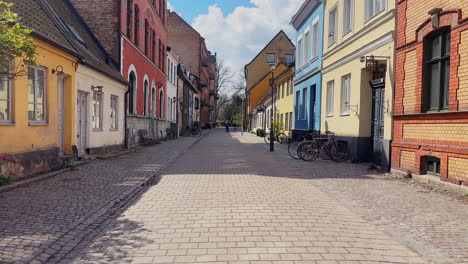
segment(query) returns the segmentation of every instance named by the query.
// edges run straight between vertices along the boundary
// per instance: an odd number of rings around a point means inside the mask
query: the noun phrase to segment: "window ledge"
[[[343,113],[339,115],[345,117],[346,116],[350,116],[350,113]]]
[[[326,115],[326,117],[334,117],[334,115],[332,114],[330,115]]]
[[[103,129],[98,128],[100,129],[94,128],[93,127],[92,132],[103,132]]]
[[[16,125],[16,123],[9,121],[1,121],[0,124],[0,126],[12,126]]]
[[[48,126],[48,123],[46,122],[33,122],[29,121],[28,125],[31,126]]]
[[[111,129],[108,131],[114,132],[118,132],[118,129]]]
[[[342,37],[344,37],[351,33],[353,30],[352,28],[350,31],[346,32],[343,33]]]

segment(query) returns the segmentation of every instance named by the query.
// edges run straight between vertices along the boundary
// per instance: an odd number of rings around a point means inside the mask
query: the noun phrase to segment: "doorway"
[[[383,165],[382,162],[384,159],[384,112],[386,106],[385,95],[385,78],[373,79],[375,80],[370,81],[370,85],[372,89],[372,122],[371,126],[372,144],[372,160],[375,164],[379,165]]]
[[[79,155],[84,154],[86,150],[87,130],[87,93],[79,91],[77,97],[77,143],[78,153]]]

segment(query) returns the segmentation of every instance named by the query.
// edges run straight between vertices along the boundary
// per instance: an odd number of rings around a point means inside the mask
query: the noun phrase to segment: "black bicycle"
[[[347,160],[349,156],[348,148],[346,143],[342,141],[335,141],[335,133],[327,131],[324,136],[315,137],[311,140],[303,141],[298,147],[297,152],[297,156],[301,159],[305,161],[311,161],[316,160],[319,156],[323,159],[331,159],[337,162],[342,162]]]

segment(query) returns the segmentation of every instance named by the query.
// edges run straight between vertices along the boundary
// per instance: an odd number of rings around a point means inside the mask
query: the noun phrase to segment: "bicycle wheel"
[[[201,137],[202,134],[200,129],[196,129],[192,131],[191,136],[194,137]]]
[[[288,147],[288,153],[292,158],[297,160],[301,159],[298,155],[298,148],[301,143],[302,142],[291,142]]]
[[[287,143],[289,138],[288,137],[286,134],[282,133],[281,133],[277,136],[277,140],[280,144]]]
[[[334,141],[329,144],[329,145],[327,149],[328,155],[331,159],[337,162],[343,162],[347,160],[349,156],[348,148],[346,143],[341,141]]]
[[[264,140],[266,144],[269,144],[270,142],[270,133],[265,133]]]
[[[305,142],[299,146],[298,153],[302,160],[307,161],[313,161],[316,159],[317,159],[319,152],[318,148],[314,143],[313,141],[307,141],[309,142]]]

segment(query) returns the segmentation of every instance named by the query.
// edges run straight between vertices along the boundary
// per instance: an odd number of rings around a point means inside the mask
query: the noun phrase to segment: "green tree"
[[[27,64],[35,65],[36,47],[34,40],[30,36],[32,31],[21,24],[21,19],[18,14],[12,11],[11,8],[14,4],[3,2],[5,1],[0,0],[0,75],[6,75],[11,78],[12,78],[21,73],[23,73]],[[12,63],[16,59],[16,63]]]

